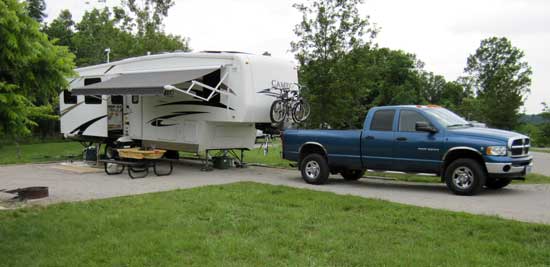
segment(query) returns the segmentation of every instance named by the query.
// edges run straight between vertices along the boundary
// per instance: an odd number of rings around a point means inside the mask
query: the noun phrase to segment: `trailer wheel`
[[[361,178],[362,178],[365,173],[365,170],[345,170],[340,173],[342,177],[346,180],[357,180]]]
[[[510,184],[512,180],[511,179],[501,178],[488,178],[485,185],[488,189],[492,189],[494,190],[503,188]]]
[[[324,184],[328,181],[329,171],[328,164],[326,160],[322,155],[318,154],[307,154],[301,162],[300,170],[301,170],[302,177],[306,183],[319,185]]]
[[[486,174],[480,164],[476,160],[468,158],[462,158],[454,161],[449,165],[445,172],[445,179],[447,187],[454,193],[458,195],[474,195],[480,192],[486,183]]]

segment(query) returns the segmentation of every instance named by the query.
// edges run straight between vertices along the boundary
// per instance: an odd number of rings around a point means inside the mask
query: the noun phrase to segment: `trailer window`
[[[395,110],[380,110],[375,112],[372,120],[370,130],[379,131],[392,131],[395,112]]]
[[[70,91],[66,90],[64,90],[63,93],[64,104],[76,104],[77,102],[77,96],[73,96]]]
[[[123,96],[119,95],[114,95],[112,96],[111,97],[111,103],[114,104],[121,104],[122,106],[123,102]]]
[[[86,95],[85,98],[85,104],[101,104],[102,102],[102,100],[101,95]]]
[[[425,122],[429,123],[429,121],[423,116],[419,113],[415,111],[409,110],[402,110],[400,111],[399,120],[399,131],[404,132],[415,132],[416,130],[416,122]]]

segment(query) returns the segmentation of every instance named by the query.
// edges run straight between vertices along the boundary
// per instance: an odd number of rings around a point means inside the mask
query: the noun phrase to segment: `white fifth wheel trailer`
[[[60,98],[61,132],[67,138],[108,144],[121,137],[128,137],[146,147],[152,147],[179,151],[198,152],[212,150],[239,149],[251,149],[254,145],[257,125],[270,125],[270,107],[275,99],[268,89],[277,86],[297,83],[297,71],[291,60],[283,60],[265,56],[227,52],[202,52],[200,53],[169,53],[131,58],[120,61],[75,69],[79,76],[70,80],[70,89],[61,93]]]

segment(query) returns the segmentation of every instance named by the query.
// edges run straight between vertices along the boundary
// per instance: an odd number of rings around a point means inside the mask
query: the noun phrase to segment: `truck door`
[[[443,141],[443,134],[439,132],[433,133],[415,130],[416,122],[426,122],[431,123],[426,117],[416,110],[408,109],[402,109],[399,111],[398,128],[395,137],[394,149],[397,166],[399,171],[428,172],[437,172],[440,166],[441,152]]]
[[[361,143],[362,147],[362,159],[363,165],[369,169],[382,170],[391,170],[394,165],[393,154],[394,132],[393,133],[394,121],[396,112],[395,109],[380,109],[373,113],[370,125],[365,125],[363,131]]]

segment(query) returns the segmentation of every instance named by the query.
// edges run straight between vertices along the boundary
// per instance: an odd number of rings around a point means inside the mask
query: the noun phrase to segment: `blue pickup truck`
[[[287,129],[282,133],[283,147],[282,157],[296,162],[306,183],[317,184],[327,183],[329,175],[340,173],[345,180],[356,180],[362,177],[367,169],[387,171],[398,171],[412,173],[430,173],[438,175],[451,191],[460,195],[473,195],[478,193],[485,187],[489,189],[497,189],[505,187],[514,179],[522,179],[532,170],[532,158],[529,153],[530,139],[526,136],[513,132],[495,129],[475,127],[467,121],[447,109],[437,106],[389,106],[372,108],[367,115],[362,130],[311,130]]]

